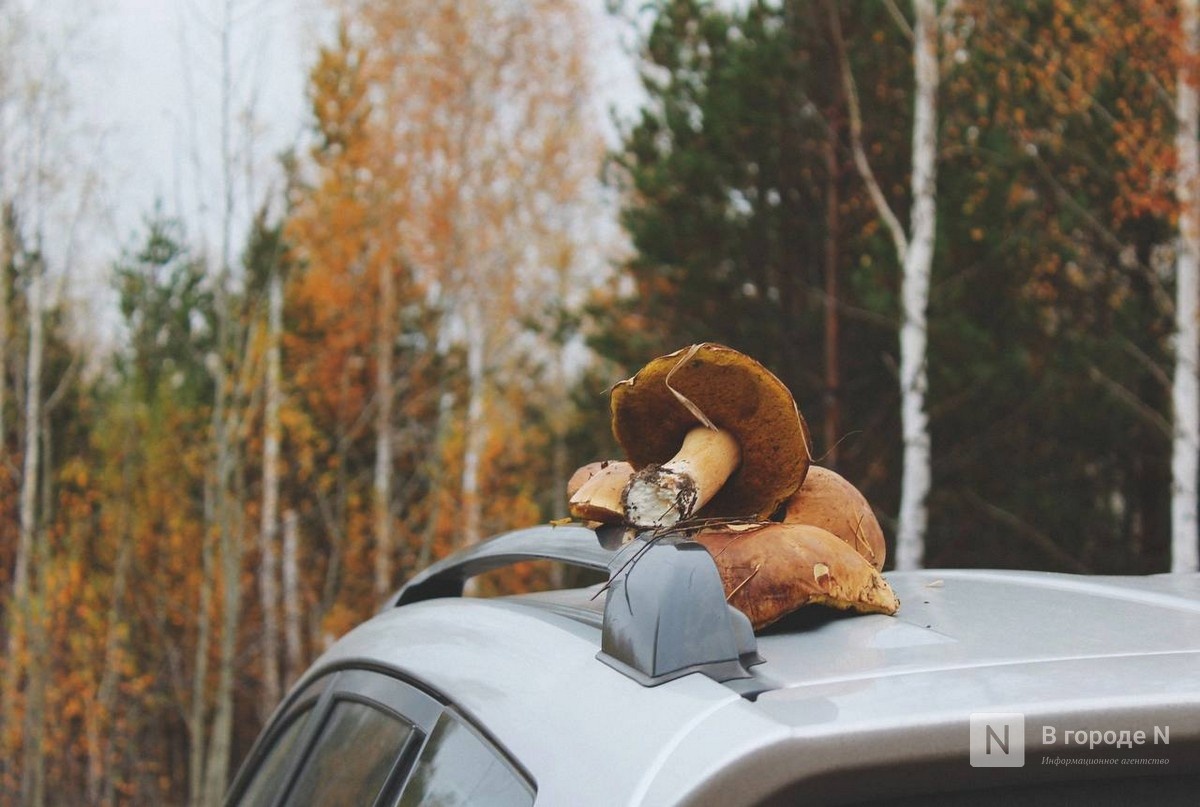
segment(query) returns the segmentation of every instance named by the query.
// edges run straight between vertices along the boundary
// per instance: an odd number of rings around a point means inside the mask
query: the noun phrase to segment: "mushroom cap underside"
[[[636,470],[672,459],[689,431],[703,424],[675,394],[685,397],[717,427],[733,434],[741,450],[741,464],[702,511],[702,515],[766,517],[801,486],[810,463],[808,428],[788,388],[759,362],[733,349],[706,342],[653,360],[633,377],[617,384],[611,392],[613,434]]]

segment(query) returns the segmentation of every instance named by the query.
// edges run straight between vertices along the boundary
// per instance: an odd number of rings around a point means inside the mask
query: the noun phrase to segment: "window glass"
[[[288,766],[298,739],[302,736],[304,728],[312,711],[312,704],[294,716],[289,724],[281,732],[255,773],[254,777],[244,791],[239,802],[243,807],[253,807],[269,804],[285,783],[284,778],[288,771]]]
[[[492,807],[529,807],[533,802],[533,793],[516,771],[472,730],[449,713],[443,713],[422,753],[415,770],[402,796],[400,807],[467,807],[473,805]]]
[[[336,700],[313,751],[307,760],[291,792],[288,804],[303,807],[307,805],[373,805],[413,731],[412,726],[392,714],[374,706],[352,700]]]

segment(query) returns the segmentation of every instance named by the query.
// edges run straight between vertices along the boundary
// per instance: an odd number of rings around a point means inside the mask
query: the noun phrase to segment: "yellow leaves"
[[[69,484],[81,489],[88,487],[90,476],[88,464],[80,457],[76,456],[68,459],[59,475],[60,481],[65,484]]]
[[[321,634],[328,641],[335,640],[346,633],[362,619],[362,614],[343,601],[334,603],[323,619],[321,625]]]

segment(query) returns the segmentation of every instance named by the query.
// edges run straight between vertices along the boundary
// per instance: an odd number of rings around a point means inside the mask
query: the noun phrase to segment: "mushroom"
[[[766,518],[801,485],[810,462],[807,427],[790,392],[780,380],[758,362],[731,348],[704,342],[651,361],[633,377],[617,384],[611,392],[613,434],[636,470],[623,494],[625,521],[639,528],[670,526],[703,510],[710,516]]]
[[[588,464],[577,470],[568,483],[569,511],[572,517],[582,520],[615,523],[625,520],[621,495],[633,472],[633,467],[626,461],[603,461]]]
[[[566,485],[566,492],[568,500],[574,497],[579,489],[598,473],[614,461],[608,460],[590,462],[578,468],[569,479]]]
[[[811,525],[768,523],[700,532],[692,538],[709,550],[719,571],[729,602],[749,618],[755,630],[761,629],[802,606],[816,604],[866,613],[894,614],[899,609],[899,601],[890,586],[875,567],[843,541],[828,531]]]
[[[855,486],[836,472],[826,468],[814,465],[809,468],[803,484],[785,504],[784,522],[810,525],[826,529],[855,549],[877,569],[882,570],[886,557],[886,544],[883,531],[867,499]]]

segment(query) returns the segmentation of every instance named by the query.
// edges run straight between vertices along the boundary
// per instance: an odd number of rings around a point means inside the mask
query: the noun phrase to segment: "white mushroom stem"
[[[741,459],[740,446],[728,431],[698,427],[686,435],[682,446],[672,459],[661,465],[649,465],[633,475],[623,493],[624,515],[629,524],[642,528],[669,526],[690,517],[709,501],[737,468]]]
[[[608,461],[581,468],[575,476],[591,473],[573,492],[569,492],[569,512],[575,518],[587,521],[597,521],[605,523],[618,523],[624,521],[624,511],[622,503],[622,492],[634,472],[630,463],[622,461]]]

